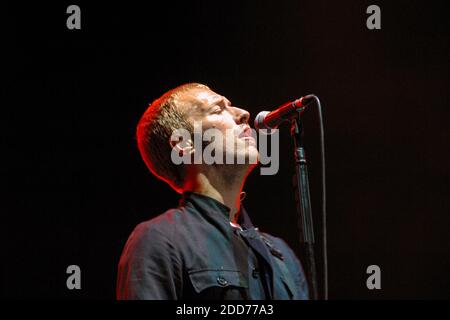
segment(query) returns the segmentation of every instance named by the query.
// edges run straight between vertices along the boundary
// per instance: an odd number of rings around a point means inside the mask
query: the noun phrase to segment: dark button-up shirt
[[[238,222],[241,227],[232,226],[229,221],[229,208],[216,200],[203,195],[187,192],[183,196],[179,207],[172,209],[153,219],[139,224],[131,234],[124,248],[119,264],[117,286],[117,299],[208,299],[219,300],[308,299],[307,283],[301,264],[293,252],[283,240],[262,232],[254,227],[242,205]]]

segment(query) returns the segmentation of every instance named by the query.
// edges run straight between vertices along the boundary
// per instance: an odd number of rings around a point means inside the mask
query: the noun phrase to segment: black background
[[[169,89],[186,82],[205,83],[254,115],[261,110],[270,110],[282,103],[309,93],[319,95],[324,108],[327,158],[328,226],[330,299],[349,299],[450,298],[449,270],[448,149],[448,20],[445,2],[377,1],[268,1],[246,2],[217,1],[151,2],[145,5],[131,2],[94,4],[76,2],[81,8],[82,30],[68,30],[66,8],[74,3],[2,5],[3,69],[1,132],[2,149],[1,184],[2,242],[1,297],[41,298],[114,299],[117,264],[125,241],[136,224],[178,204],[178,195],[148,172],[137,151],[134,134],[136,124],[149,102]],[[291,189],[293,161],[289,129],[281,130],[280,169],[276,176],[261,176],[258,169],[251,174],[246,185],[247,197],[244,202],[254,221],[262,230],[283,237],[298,251],[295,207]],[[305,115],[305,133],[314,215],[320,214],[320,168],[317,112],[313,109]],[[66,267],[72,264],[80,265],[82,272],[82,289],[71,291],[66,288]],[[373,263],[381,267],[382,290],[368,290],[366,268]],[[366,9],[372,3],[381,7],[381,30],[368,30]]]

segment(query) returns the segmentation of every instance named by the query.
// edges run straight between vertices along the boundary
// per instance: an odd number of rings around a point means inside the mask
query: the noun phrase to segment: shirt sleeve
[[[291,254],[291,259],[293,266],[292,271],[294,274],[294,279],[298,292],[297,298],[301,300],[305,300],[309,299],[308,285],[304,271],[302,266],[299,260],[292,250],[289,247],[289,250]]]
[[[277,246],[281,249],[285,255],[286,265],[290,272],[293,278],[294,283],[296,288],[295,299],[298,300],[308,300],[309,298],[308,285],[305,273],[301,263],[297,256],[294,252],[284,240],[275,237],[274,241]]]
[[[119,263],[116,293],[117,299],[122,300],[168,300],[179,299],[182,285],[182,274],[181,259],[177,256],[175,248],[171,242],[170,237],[170,230],[146,222],[137,226],[130,236],[125,246]]]

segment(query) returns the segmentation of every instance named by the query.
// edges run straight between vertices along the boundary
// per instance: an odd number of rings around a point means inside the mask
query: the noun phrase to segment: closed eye
[[[212,114],[218,114],[222,113],[222,112],[224,109],[225,108],[220,106],[216,106],[212,108],[210,112]]]
[[[210,114],[219,114],[223,112],[226,108],[231,107],[231,102],[223,97],[222,98],[213,103],[209,111]]]

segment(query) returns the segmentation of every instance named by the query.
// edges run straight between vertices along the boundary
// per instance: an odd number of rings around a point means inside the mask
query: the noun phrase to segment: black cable
[[[322,185],[322,221],[323,243],[323,252],[324,292],[324,300],[328,300],[328,274],[327,239],[327,234],[326,211],[326,179],[325,172],[326,174],[325,155],[324,128],[322,110],[321,104],[319,99],[317,96],[313,96],[314,100],[315,100],[318,111],[320,126],[320,139],[321,161],[321,165],[322,173],[321,171]]]

